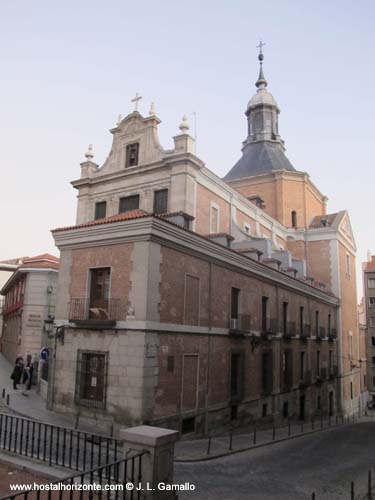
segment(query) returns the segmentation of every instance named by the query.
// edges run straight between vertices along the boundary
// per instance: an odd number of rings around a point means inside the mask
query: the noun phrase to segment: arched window
[[[292,227],[295,228],[297,227],[297,215],[296,211],[292,211],[291,213],[291,217]]]

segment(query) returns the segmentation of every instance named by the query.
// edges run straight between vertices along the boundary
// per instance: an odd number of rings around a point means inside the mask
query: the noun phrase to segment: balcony
[[[334,380],[338,375],[338,366],[336,365],[332,366],[331,366],[328,371],[329,373],[329,380]]]
[[[69,305],[69,313],[68,317],[69,321],[83,327],[98,329],[114,327],[117,320],[125,319],[126,315],[126,311],[125,304],[122,300],[114,298],[103,300],[99,307],[98,305],[93,306],[91,300],[87,298],[71,298]]]
[[[331,329],[331,330],[328,334],[328,339],[330,342],[334,342],[337,338],[337,330],[335,329]]]
[[[250,315],[246,314],[239,314],[237,318],[230,318],[230,322],[229,327],[230,333],[242,333],[249,332],[250,330],[250,324],[251,322]]]
[[[296,335],[296,323],[294,322],[288,322],[287,325],[286,331],[283,332],[283,339],[288,341],[292,339],[292,337],[295,337]]]
[[[310,329],[310,325],[308,324],[304,324],[303,327],[303,331],[300,331],[300,339],[303,340],[307,340],[307,338],[309,338],[311,333]]]
[[[312,374],[311,370],[306,370],[303,374],[303,376],[299,384],[299,388],[302,389],[306,388],[311,385],[312,381]]]
[[[326,338],[326,331],[325,327],[319,327],[318,331],[316,333],[316,340],[319,341],[320,341]]]

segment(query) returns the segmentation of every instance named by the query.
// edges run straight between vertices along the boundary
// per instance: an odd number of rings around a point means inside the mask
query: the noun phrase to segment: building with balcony
[[[81,167],[81,178],[71,183],[79,191],[76,225],[52,230],[61,257],[56,310],[56,356],[49,387],[49,407],[109,427],[145,422],[200,433],[231,423],[268,422],[286,418],[311,418],[317,415],[358,410],[362,399],[355,279],[355,244],[347,211],[327,215],[327,199],[312,182],[308,174],[295,169],[287,159],[278,126],[279,108],[264,79],[262,54],[256,93],[247,106],[248,133],[241,158],[224,179],[220,179],[195,155],[195,141],[189,134],[187,119],[183,119],[172,150],[163,149],[157,137],[159,120],[152,105],[146,118],[136,110],[120,120],[112,130],[113,146],[103,166],[95,164],[91,146]]]
[[[367,261],[362,264],[363,278],[363,298],[360,307],[360,323],[366,336],[366,348],[367,380],[368,389],[371,397],[375,399],[375,256],[369,253]]]
[[[41,348],[49,345],[48,332],[48,324],[52,325],[54,316],[59,259],[49,254],[45,254],[34,257],[23,258],[21,264],[17,266],[0,291],[4,298],[3,303],[2,354],[13,364],[19,353],[26,359],[26,355],[31,355],[35,361],[38,361]],[[42,394],[46,395],[46,385]]]

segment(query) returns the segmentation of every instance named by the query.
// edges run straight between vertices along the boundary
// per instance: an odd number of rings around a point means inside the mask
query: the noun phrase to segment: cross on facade
[[[138,102],[141,98],[142,100],[142,96],[139,96],[137,92],[136,95],[136,96],[130,101],[135,103],[135,107],[134,111],[138,111]]]
[[[255,47],[258,48],[259,48],[260,55],[261,53],[262,55],[262,50],[263,46],[267,45],[266,44],[260,40],[259,45]]]

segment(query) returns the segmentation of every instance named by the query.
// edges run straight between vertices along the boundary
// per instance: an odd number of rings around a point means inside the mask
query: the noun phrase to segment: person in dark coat
[[[10,378],[13,380],[13,389],[17,390],[17,384],[19,384],[23,375],[23,368],[24,364],[22,356],[18,356],[16,360],[14,368]]]

